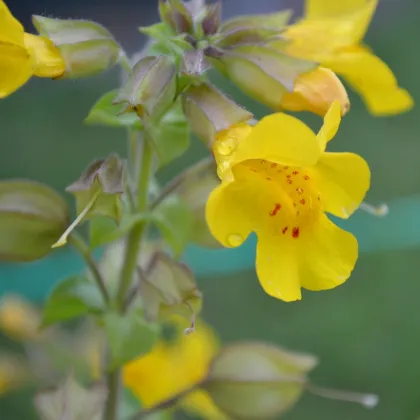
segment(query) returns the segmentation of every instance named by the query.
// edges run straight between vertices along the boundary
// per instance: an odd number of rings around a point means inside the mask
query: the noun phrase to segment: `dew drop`
[[[227,156],[231,154],[235,149],[237,145],[237,141],[233,138],[227,138],[226,140],[220,141],[215,145],[216,150],[219,154],[223,156]]]
[[[242,236],[238,234],[234,233],[232,234],[230,234],[227,239],[227,242],[229,246],[236,247],[242,244],[244,240]]]
[[[226,181],[233,181],[233,176],[229,162],[220,162],[217,168],[217,174],[220,179]]]

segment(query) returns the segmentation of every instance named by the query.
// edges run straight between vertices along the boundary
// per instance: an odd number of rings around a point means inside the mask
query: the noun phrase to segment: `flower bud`
[[[161,20],[169,26],[177,33],[191,33],[193,29],[193,19],[188,9],[184,3],[180,0],[159,0],[159,12]]]
[[[191,86],[183,93],[183,108],[191,127],[192,131],[205,142],[210,148],[217,133],[226,129],[232,126],[248,120],[252,118],[252,114],[242,108],[224,95],[213,86],[207,83]]]
[[[212,363],[208,377],[203,386],[208,391],[216,406],[232,418],[249,419],[274,419],[289,409],[300,397],[307,383],[306,373],[317,364],[317,360],[313,356],[294,353],[262,343],[240,343],[231,345],[222,350]]]
[[[161,317],[166,317],[172,314],[177,314],[191,318],[191,327],[193,330],[195,323],[195,316],[201,309],[201,293],[197,288],[193,274],[187,266],[172,259],[167,255],[161,252],[156,252],[145,270],[140,269],[140,279],[139,288],[146,317],[151,321],[156,321]]]
[[[231,50],[222,51],[219,57],[211,60],[214,65],[218,68],[247,94],[266,105],[276,109],[280,106],[282,98],[287,92],[292,92],[294,88],[295,82],[299,75],[309,71],[316,67],[315,63],[299,59],[293,58],[268,47],[255,45],[244,45]]]
[[[126,82],[120,91],[113,103],[126,105],[122,112],[134,111],[141,117],[145,116],[158,117],[165,113],[174,100],[176,92],[176,67],[169,57],[165,56],[152,56],[142,58],[135,64]]]
[[[70,192],[76,196],[76,208],[78,216],[72,224],[67,229],[52,247],[58,247],[66,244],[68,236],[75,227],[83,221],[94,215],[106,216],[119,222],[122,215],[122,200],[121,196],[124,191],[124,165],[118,155],[112,154],[105,160],[97,160],[91,163],[78,180],[66,188],[66,191]]]
[[[293,92],[285,94],[282,98],[280,106],[284,109],[292,111],[309,111],[321,116],[324,116],[334,101],[339,100],[341,108],[341,115],[343,116],[350,110],[350,102],[346,90],[338,77],[330,69],[320,67],[309,72],[301,74],[296,80],[295,86]]]
[[[207,6],[201,25],[203,32],[206,36],[215,34],[219,29],[221,21],[221,9],[222,5],[221,0],[219,0],[212,4]]]
[[[43,257],[51,251],[51,246],[59,237],[68,224],[69,216],[67,204],[55,191],[46,186],[33,181],[19,180],[0,181],[0,261],[32,261]]]
[[[66,69],[63,77],[71,78],[75,78],[87,76],[99,73],[111,67],[117,63],[121,52],[119,44],[115,41],[110,32],[98,23],[84,20],[60,19],[55,19],[38,16],[33,16],[33,23],[40,35],[51,40],[58,48],[65,63]]]

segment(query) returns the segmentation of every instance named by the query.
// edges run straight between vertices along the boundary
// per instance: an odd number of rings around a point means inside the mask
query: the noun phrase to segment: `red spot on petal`
[[[301,194],[305,191],[301,188],[297,188],[296,191],[297,192],[300,194]]]
[[[276,163],[272,163],[271,166],[273,168],[274,168],[278,165]]]
[[[272,179],[269,177],[265,177],[267,178],[265,179],[270,181]]]
[[[275,216],[277,213],[281,208],[281,204],[277,203],[276,202],[275,206],[272,211],[270,211],[269,215],[271,216]]]
[[[303,206],[306,202],[306,200],[305,199],[301,199],[300,202]]]
[[[287,226],[282,229],[282,233],[285,234],[287,232],[288,228]]]
[[[294,227],[292,231],[292,237],[294,238],[298,238],[300,233],[300,231],[299,227]]]
[[[292,174],[294,175],[296,175],[300,172],[296,171],[293,171]]]
[[[288,179],[287,182],[288,184],[292,184],[292,180]]]
[[[304,180],[308,180],[311,178],[307,175],[305,175],[304,178]]]
[[[289,174],[285,176],[287,177],[285,178],[291,178],[291,175]]]

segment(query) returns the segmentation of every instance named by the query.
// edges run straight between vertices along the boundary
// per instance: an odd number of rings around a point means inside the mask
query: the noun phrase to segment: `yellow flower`
[[[370,50],[361,44],[377,5],[377,0],[306,0],[306,15],[304,19],[286,29],[284,35],[292,42],[288,43],[274,41],[270,46],[280,48],[292,56],[316,61],[340,75],[348,82],[351,87],[361,95],[371,113],[375,115],[388,115],[400,113],[410,110],[414,104],[410,95],[406,90],[399,87],[396,79],[389,67]]]
[[[350,153],[330,153],[325,151],[326,145],[335,135],[340,123],[340,105],[335,101],[324,118],[324,124],[317,136],[298,119],[280,112],[267,116],[253,127],[243,124],[220,134],[213,147],[222,183],[209,196],[206,209],[207,222],[213,235],[226,247],[238,247],[253,230],[258,238],[256,268],[261,285],[268,294],[285,301],[301,300],[301,288],[312,290],[321,290],[333,288],[341,284],[350,276],[358,256],[358,245],[353,235],[339,228],[327,218],[325,211],[341,218],[348,218],[360,205],[370,185],[370,172],[367,164],[360,156]],[[236,147],[230,155],[219,153],[227,150],[220,146],[227,142]]]
[[[4,98],[15,91],[29,80],[30,76],[47,77],[53,78],[61,76],[64,73],[65,65],[60,53],[50,40],[42,37],[29,34],[24,32],[22,25],[12,15],[3,0],[0,1],[0,98]]]
[[[17,359],[12,356],[4,354],[0,354],[0,396],[10,391],[18,388],[24,383],[27,378],[27,374],[23,368],[21,362]]]
[[[123,372],[124,385],[131,390],[141,401],[143,408],[148,409],[161,403],[201,382],[206,376],[210,363],[215,355],[218,347],[218,342],[212,330],[201,322],[197,324],[195,332],[188,335],[184,334],[178,320],[174,325],[176,329],[176,337],[170,342],[160,341],[151,352],[126,365]],[[185,409],[207,419],[216,420],[226,419],[218,410],[206,392],[202,390],[197,390],[187,395],[182,401],[181,406]]]
[[[12,339],[19,340],[32,340],[39,337],[40,316],[34,308],[27,302],[17,296],[5,296],[0,302],[0,330]]]

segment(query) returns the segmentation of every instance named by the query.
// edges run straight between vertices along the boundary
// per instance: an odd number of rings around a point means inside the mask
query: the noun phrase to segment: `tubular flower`
[[[289,43],[274,41],[270,46],[277,48],[295,57],[317,61],[343,77],[355,91],[361,95],[371,113],[375,115],[389,115],[396,114],[410,110],[413,105],[413,101],[409,93],[400,87],[394,75],[388,66],[369,49],[361,44],[377,5],[377,0],[306,0],[306,15],[304,19],[289,27],[283,32]]]
[[[217,340],[212,330],[202,323],[198,323],[195,332],[188,335],[184,334],[177,317],[173,327],[175,327],[175,337],[170,341],[161,340],[151,352],[131,362],[124,367],[123,376],[124,383],[141,401],[143,407],[147,410],[191,388],[202,381],[206,377],[210,364],[218,349]],[[190,393],[181,400],[181,406],[188,411],[210,420],[224,420],[225,416],[218,410],[207,393],[203,390],[198,390]]]
[[[243,124],[219,134],[214,144],[214,151],[222,183],[210,194],[206,209],[207,222],[214,237],[226,247],[238,247],[253,230],[258,236],[256,269],[261,285],[268,294],[285,301],[301,300],[301,288],[312,290],[330,289],[342,284],[350,275],[358,257],[358,244],[353,235],[339,228],[327,218],[325,211],[341,218],[348,218],[360,205],[370,185],[370,172],[367,164],[360,156],[350,153],[330,153],[325,151],[326,145],[335,135],[340,123],[340,104],[335,101],[324,118],[324,124],[317,135],[298,119],[282,113],[268,115],[253,127]]]
[[[65,68],[65,64],[58,50],[51,41],[45,38],[25,33],[23,28],[19,21],[15,19],[4,2],[0,0],[0,71],[1,75],[0,84],[0,98],[4,98],[15,91],[28,81],[33,76],[54,78],[63,75]]]

